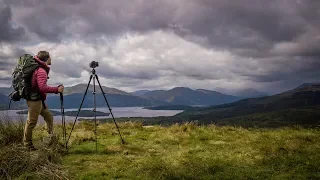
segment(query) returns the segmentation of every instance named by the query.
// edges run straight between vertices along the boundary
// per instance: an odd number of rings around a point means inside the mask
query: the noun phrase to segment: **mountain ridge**
[[[292,114],[296,111],[293,110],[296,109],[300,112],[299,117],[301,119],[296,119],[298,122],[303,121],[303,115],[304,111],[297,109],[306,108],[311,110],[305,112],[306,114],[310,112],[316,113],[320,106],[320,84],[305,86],[287,91],[271,96],[262,97],[258,98],[249,98],[226,104],[213,106],[208,107],[199,109],[187,110],[183,112],[176,115],[175,118],[179,119],[184,118],[191,120],[197,120],[208,123],[209,121],[218,122],[216,121],[223,122],[224,119],[228,119],[237,118],[244,116],[255,116],[255,114],[265,114],[267,118],[269,113],[280,112],[276,115],[286,116],[288,118],[285,113],[279,113],[286,111]],[[264,120],[262,119],[256,121],[259,122]],[[275,119],[280,117],[274,116]],[[318,117],[319,113],[315,115]],[[316,123],[316,121],[312,121]]]
[[[193,90],[193,89],[186,87],[176,87],[169,90],[159,90],[151,91],[141,96],[149,99],[153,99],[160,100],[177,105],[213,105],[226,103],[235,101],[241,99],[241,98],[234,96],[228,95],[215,91],[208,90],[202,89]]]

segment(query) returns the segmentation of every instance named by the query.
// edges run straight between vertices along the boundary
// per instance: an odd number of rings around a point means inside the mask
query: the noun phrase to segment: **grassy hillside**
[[[188,110],[176,115],[176,119],[193,121],[196,120],[200,121],[206,124],[211,123],[215,123],[224,121],[226,125],[231,123],[236,125],[243,124],[246,122],[250,123],[250,118],[257,123],[266,123],[262,121],[274,120],[281,121],[284,125],[288,125],[296,123],[301,124],[313,124],[320,120],[319,116],[320,96],[320,88],[317,86],[299,88],[279,94],[265,97],[244,99],[236,102],[215,106],[198,109]],[[308,118],[309,120],[314,119],[311,121],[303,121]],[[255,116],[260,117],[264,118],[255,118]]]
[[[99,124],[98,129],[98,153],[95,152],[95,140],[92,123],[86,122],[78,123],[70,139],[70,148],[67,154],[62,151],[46,149],[41,140],[46,134],[45,128],[41,126],[36,127],[34,135],[34,144],[41,150],[31,153],[26,153],[12,145],[1,146],[0,151],[0,178],[6,177],[36,179],[86,179],[320,179],[320,128],[311,129],[296,127],[291,128],[265,129],[252,128],[247,129],[228,126],[220,127],[214,125],[198,126],[191,124],[174,125],[166,127],[158,126],[144,126],[140,123],[118,123],[126,144],[122,146],[117,132],[113,123]],[[54,130],[60,133],[62,128],[58,124]],[[71,125],[69,123],[67,132],[70,132]],[[19,163],[8,163],[12,160]],[[17,142],[22,140],[16,136]],[[22,135],[21,127],[18,134]],[[0,143],[3,134],[1,130]]]
[[[127,143],[126,145],[121,145],[114,124],[104,124],[99,127],[98,153],[95,155],[95,148],[94,137],[92,133],[92,127],[88,124],[79,125],[72,139],[73,143],[68,156],[63,157],[63,165],[69,172],[71,177],[77,179],[273,179],[308,179],[320,178],[320,164],[320,144],[318,140],[320,136],[319,129],[286,128],[278,129],[246,129],[230,127],[204,126],[199,127],[192,124],[175,125],[168,127],[155,126],[145,127],[138,123],[125,123],[120,125],[121,130]]]

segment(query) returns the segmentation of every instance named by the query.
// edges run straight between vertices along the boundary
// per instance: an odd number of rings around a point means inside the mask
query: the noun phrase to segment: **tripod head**
[[[96,75],[96,71],[95,68],[92,68],[91,73],[92,75]]]

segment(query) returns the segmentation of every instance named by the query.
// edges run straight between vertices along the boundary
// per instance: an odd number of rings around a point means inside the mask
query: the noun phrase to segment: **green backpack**
[[[11,100],[12,101],[20,101],[21,99],[32,100],[39,100],[40,98],[40,93],[39,93],[32,89],[32,80],[33,72],[40,67],[40,66],[33,57],[32,55],[28,54],[24,54],[23,56],[19,57],[18,63],[13,72],[12,77],[12,86],[14,90],[15,91],[10,94]]]

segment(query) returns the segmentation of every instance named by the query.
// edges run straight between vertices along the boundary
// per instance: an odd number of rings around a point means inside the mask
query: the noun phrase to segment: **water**
[[[112,112],[115,118],[124,117],[147,117],[168,116],[172,116],[181,112],[183,111],[181,110],[153,110],[143,109],[143,107],[112,107]],[[22,120],[26,121],[27,115],[23,115],[17,114],[17,112],[22,110],[9,110],[5,111],[0,111],[0,118],[6,117],[11,119],[12,120]],[[97,111],[105,112],[106,113],[110,113],[109,109],[107,108],[97,108]],[[67,116],[65,117],[67,122],[73,122],[75,119],[75,117]],[[61,116],[54,116],[54,121],[60,123],[61,121]],[[108,118],[112,118],[111,114],[108,116],[101,116],[97,117],[97,119]],[[65,112],[70,111],[78,111],[78,109],[65,109]],[[93,119],[93,117],[78,117],[78,119],[82,118],[87,119]],[[91,108],[84,108],[81,110],[94,110]],[[52,109],[50,110],[59,111],[60,113],[60,109]],[[43,120],[41,116],[39,116],[39,120]]]

